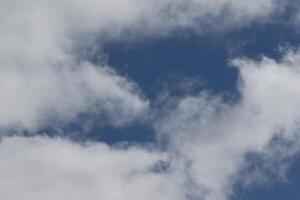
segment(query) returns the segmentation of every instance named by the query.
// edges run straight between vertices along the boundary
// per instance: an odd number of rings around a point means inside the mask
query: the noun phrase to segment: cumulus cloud
[[[102,199],[112,200],[123,199],[131,199],[135,200],[144,199],[156,199],[160,200],[177,198],[178,192],[174,191],[172,177],[166,174],[158,174],[153,171],[156,163],[166,159],[166,156],[162,153],[136,147],[127,149],[121,148],[112,148],[102,143],[92,143],[82,146],[63,139],[52,139],[45,137],[36,137],[32,138],[25,138],[19,137],[5,138],[1,141],[0,148],[0,159],[2,163],[0,169],[1,178],[0,189],[0,198],[10,200],[21,200],[55,199],[59,200],[72,199],[76,200],[87,199],[93,200]]]
[[[87,39],[78,36],[92,31],[96,27],[104,32],[106,24],[114,24],[113,16],[125,14],[118,19],[126,21],[132,16],[127,9],[133,9],[137,5],[124,2],[125,6],[115,7],[115,2],[93,5],[96,1],[87,2],[75,1],[31,1],[27,2],[17,1],[1,1],[1,7],[0,68],[0,97],[1,105],[0,128],[10,128],[16,126],[30,130],[37,129],[54,121],[67,122],[81,113],[90,112],[99,115],[104,115],[107,120],[114,125],[120,125],[130,121],[146,109],[148,102],[142,97],[137,86],[131,81],[121,76],[104,64],[94,65],[84,60],[74,53],[76,45]]]
[[[43,137],[2,137],[0,145],[0,199],[31,199],[104,199],[108,200],[123,199],[172,199],[176,200],[193,199],[218,200],[226,199],[232,195],[232,187],[248,153],[264,153],[268,150],[273,153],[269,148],[270,143],[275,136],[280,136],[283,140],[294,139],[299,128],[300,116],[296,109],[300,106],[299,79],[300,52],[288,52],[279,62],[265,57],[260,62],[242,58],[233,60],[232,64],[236,65],[240,72],[240,102],[225,102],[223,97],[204,92],[196,96],[189,96],[179,100],[176,106],[163,115],[159,113],[154,126],[159,135],[166,138],[167,146],[164,152],[134,145],[129,148],[111,148],[102,143],[94,143],[79,145],[66,140]],[[31,1],[3,0],[0,7],[0,128],[20,127],[32,131],[56,122],[70,122],[82,113],[90,113],[102,116],[113,125],[121,125],[137,118],[148,108],[148,101],[142,97],[137,85],[127,78],[120,75],[104,63],[96,65],[89,62],[77,52],[89,45],[102,45],[107,39],[124,38],[128,32],[140,37],[147,35],[165,35],[179,28],[191,28],[199,32],[213,29],[219,30],[242,26],[253,22],[267,19],[274,14],[281,5],[276,0],[256,0],[247,2],[240,0],[161,0],[123,0],[99,1],[93,0]],[[297,148],[287,154],[291,156],[297,152]],[[278,148],[285,152],[291,148]],[[277,156],[270,156],[268,160],[274,160]],[[100,43],[94,44],[96,37]]]
[[[297,109],[300,103],[299,88],[299,53],[289,52],[279,62],[265,57],[260,61],[255,61],[243,58],[236,59],[231,62],[238,67],[240,74],[240,82],[239,89],[241,97],[238,103],[226,103],[221,96],[212,95],[205,91],[196,96],[189,96],[179,101],[176,110],[168,113],[166,118],[160,119],[157,129],[169,141],[169,150],[171,154],[176,154],[177,160],[181,159],[184,166],[181,170],[190,174],[198,187],[207,192],[204,199],[227,199],[231,194],[233,185],[249,153],[256,154],[265,154],[265,161],[271,163],[278,163],[278,170],[284,170],[285,166],[281,168],[279,163],[275,162],[294,155],[299,149],[295,147],[299,136],[300,115]],[[295,144],[288,146],[278,144],[276,149],[271,143],[276,137],[283,141],[293,140]],[[260,176],[256,175],[251,182]],[[285,171],[277,171],[280,175]],[[247,177],[248,182],[251,177]]]
[[[136,116],[147,107],[147,102],[142,99],[137,92],[136,85],[125,78],[120,77],[112,70],[107,67],[101,66],[95,66],[89,63],[81,63],[74,68],[67,66],[50,67],[45,65],[41,67],[20,66],[16,67],[12,66],[1,70],[0,81],[0,102],[1,106],[0,125],[4,128],[18,126],[31,130],[38,128],[49,123],[62,122],[66,122],[76,117],[78,113],[88,112],[97,116],[98,114],[105,113],[109,121],[116,125],[120,125],[129,121]]]
[[[261,176],[261,172],[270,171],[270,163],[276,163],[278,172],[272,171],[281,175],[286,171],[287,164],[281,165],[281,161],[292,157],[299,152],[298,144],[300,119],[298,109],[300,102],[299,87],[300,67],[300,53],[289,51],[279,62],[266,57],[259,61],[242,58],[233,60],[232,64],[238,67],[240,74],[239,90],[241,98],[236,102],[228,102],[220,95],[216,95],[205,91],[195,96],[188,96],[178,101],[177,106],[163,115],[159,113],[155,127],[158,133],[166,139],[167,145],[164,151],[148,146],[129,145],[129,147],[111,147],[99,142],[77,144],[61,138],[36,137],[3,137],[0,146],[0,172],[1,178],[0,199],[80,199],[84,198],[113,200],[118,199],[170,199],[181,200],[192,199],[215,200],[229,199],[233,195],[232,188],[236,180],[244,180],[246,184],[260,182],[267,175]],[[241,172],[252,161],[247,159],[248,154],[257,154],[262,155],[261,171],[257,170],[245,177]]]
[[[203,0],[175,0],[152,1],[126,0],[98,1],[94,0],[82,1],[77,0],[49,1],[31,1],[7,0],[1,1],[0,28],[1,33],[0,42],[0,63],[1,77],[0,96],[1,102],[0,127],[17,125],[27,129],[37,128],[45,123],[47,117],[68,120],[92,107],[98,110],[107,110],[104,115],[113,116],[111,123],[121,124],[133,118],[139,113],[143,112],[147,106],[147,101],[143,99],[132,82],[118,75],[106,66],[96,66],[86,62],[83,55],[77,55],[82,49],[88,46],[101,46],[104,41],[113,38],[124,38],[127,32],[131,32],[137,35],[161,35],[169,33],[178,28],[190,28],[201,31],[207,29],[211,26],[219,27],[223,26],[228,27],[244,25],[256,20],[266,18],[274,13],[280,5],[276,0],[257,0],[249,2],[238,0],[216,0],[207,2]],[[116,114],[112,114],[116,110],[120,110]],[[95,45],[96,38],[100,39]]]

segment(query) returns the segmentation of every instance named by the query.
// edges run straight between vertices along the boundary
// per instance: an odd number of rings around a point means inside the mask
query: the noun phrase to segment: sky
[[[143,0],[44,0],[38,1],[0,0],[0,199],[11,200],[100,200],[236,200],[295,199],[299,196],[300,168],[300,64],[300,0],[294,0]]]

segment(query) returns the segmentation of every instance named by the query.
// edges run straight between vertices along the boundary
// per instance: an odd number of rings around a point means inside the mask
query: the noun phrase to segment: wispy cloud
[[[119,108],[121,113],[120,118],[113,118],[113,121],[121,122],[144,110],[147,106],[147,102],[138,93],[130,80],[121,77],[106,66],[96,66],[89,63],[81,56],[74,52],[91,45],[97,40],[97,48],[101,48],[101,44],[105,41],[114,38],[126,38],[126,33],[130,32],[137,36],[150,35],[163,35],[179,28],[191,28],[200,32],[215,29],[226,29],[246,25],[252,22],[272,16],[281,5],[277,1],[269,0],[245,2],[237,0],[207,1],[200,0],[150,1],[126,0],[98,1],[94,0],[82,1],[28,1],[24,2],[14,0],[1,2],[1,21],[0,53],[1,83],[0,94],[1,104],[0,127],[16,125],[30,129],[46,122],[49,115],[68,120],[71,116],[75,116],[81,112],[86,112],[88,108],[95,107],[98,111]],[[107,111],[111,117],[113,112]]]
[[[299,52],[288,52],[279,63],[266,57],[259,61],[244,59],[238,59],[231,61],[240,68],[240,89],[241,99],[236,103],[225,102],[222,97],[213,95],[208,92],[203,92],[198,95],[186,97],[178,101],[177,106],[163,115],[157,116],[156,131],[167,139],[167,149],[163,151],[150,147],[136,146],[113,148],[99,142],[87,143],[79,145],[64,139],[53,139],[45,137],[36,136],[32,138],[20,137],[4,137],[0,145],[0,154],[2,183],[0,197],[4,199],[36,199],[45,198],[66,199],[70,198],[77,199],[87,198],[92,199],[154,199],[203,199],[207,200],[226,199],[233,195],[232,187],[237,179],[252,183],[260,182],[265,176],[258,175],[261,171],[256,171],[249,176],[239,173],[251,160],[246,161],[246,156],[250,153],[269,155],[261,160],[264,170],[268,170],[269,163],[277,163],[279,175],[285,172],[285,162],[280,168],[282,158],[289,158],[297,153],[300,118],[297,109],[300,103],[299,88]],[[283,141],[280,145],[272,145],[275,137]]]
[[[164,151],[151,147],[132,145],[128,148],[123,147],[115,148],[100,142],[79,144],[63,139],[39,136],[31,137],[12,137],[2,136],[0,147],[0,199],[11,200],[60,199],[103,199],[107,200],[128,199],[162,200],[169,199],[179,200],[192,199],[217,200],[228,199],[232,194],[232,187],[237,179],[244,179],[254,184],[258,175],[243,177],[239,173],[246,165],[246,156],[251,153],[268,155],[266,160],[271,163],[286,156],[290,157],[299,152],[295,145],[290,146],[280,145],[274,148],[272,142],[276,136],[282,141],[293,141],[297,144],[300,119],[298,110],[300,103],[300,52],[287,50],[280,61],[267,58],[257,61],[245,58],[236,58],[230,63],[238,68],[240,77],[239,88],[240,99],[236,102],[225,101],[222,94],[218,95],[205,91],[193,96],[186,96],[176,101],[175,105],[155,114],[153,125],[158,136],[166,139],[167,145]],[[77,50],[94,44],[97,38],[97,49],[107,40],[117,38],[125,39],[129,33],[136,37],[168,35],[181,28],[191,28],[200,34],[204,31],[222,31],[245,26],[254,22],[262,23],[270,19],[285,6],[277,0],[255,0],[246,2],[241,0],[165,0],[141,1],[137,0],[85,1],[22,1],[10,0],[0,2],[0,128],[12,129],[19,127],[33,133],[56,122],[62,123],[71,121],[83,113],[92,113],[101,116],[110,123],[118,126],[139,118],[147,111],[151,112],[153,108],[149,107],[149,100],[144,97],[137,84],[118,73],[104,63],[96,65],[77,54]]]
[[[241,96],[237,103],[225,102],[221,96],[212,95],[208,92],[202,92],[196,96],[190,96],[178,101],[176,110],[168,112],[166,116],[158,119],[157,131],[168,138],[170,155],[174,153],[177,161],[181,159],[184,166],[181,173],[188,172],[197,185],[208,192],[204,199],[226,199],[231,193],[231,187],[235,182],[240,169],[249,153],[263,154],[268,152],[266,162],[273,163],[283,155],[287,158],[298,151],[294,148],[299,135],[300,116],[297,110],[300,103],[299,86],[299,52],[287,52],[280,62],[264,57],[260,62],[243,58],[233,60],[232,64],[237,65],[240,73],[239,91]],[[288,145],[276,145],[271,143],[276,136],[281,141],[286,141]],[[288,143],[291,139],[294,143],[293,145]],[[272,148],[276,154],[272,155]],[[257,175],[253,179],[260,179]]]

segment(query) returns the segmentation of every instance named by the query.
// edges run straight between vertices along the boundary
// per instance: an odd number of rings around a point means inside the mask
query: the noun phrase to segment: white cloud
[[[186,27],[198,30],[200,32],[204,31],[218,30],[216,31],[250,25],[249,23],[257,21],[263,21],[270,16],[283,5],[273,0],[254,1],[228,0],[214,0],[210,1],[202,0],[167,0],[163,2],[161,15],[164,16],[163,22],[163,26],[170,28]]]
[[[110,123],[122,124],[127,118],[131,119],[147,107],[147,101],[140,97],[131,81],[119,76],[106,67],[93,65],[88,63],[74,52],[83,48],[87,45],[93,45],[94,39],[98,37],[102,38],[97,45],[110,38],[119,37],[125,37],[125,30],[130,30],[138,36],[156,34],[161,35],[169,32],[177,28],[193,28],[200,31],[208,29],[209,24],[219,27],[223,25],[227,27],[238,26],[270,16],[279,6],[275,0],[257,0],[249,2],[238,0],[216,0],[207,2],[203,0],[168,0],[158,1],[120,0],[102,1],[92,0],[84,1],[76,0],[32,1],[5,0],[1,2],[0,14],[1,31],[0,44],[0,77],[1,81],[0,92],[1,105],[0,126],[4,127],[16,125],[29,129],[38,128],[46,123],[48,118],[64,119],[66,121],[82,112],[87,112],[91,107],[97,110],[107,110],[105,115],[114,116]]]
[[[300,114],[296,111],[300,103],[299,87],[300,67],[300,53],[290,51],[278,62],[265,57],[260,61],[255,61],[243,58],[232,60],[233,64],[238,66],[240,73],[240,79],[239,89],[241,96],[240,102],[232,103],[224,102],[223,97],[204,92],[196,96],[188,96],[179,101],[177,107],[165,115],[159,114],[155,127],[157,131],[167,137],[168,144],[165,152],[135,145],[128,147],[113,148],[99,142],[87,143],[81,145],[73,143],[65,139],[42,137],[37,136],[29,138],[23,137],[3,137],[0,146],[0,174],[1,178],[0,189],[0,199],[31,199],[80,199],[84,198],[113,200],[118,199],[173,199],[177,200],[194,199],[215,200],[228,199],[232,195],[232,186],[238,178],[248,183],[261,182],[265,177],[259,173],[271,170],[281,176],[286,171],[287,163],[281,163],[285,158],[289,158],[299,152],[298,144],[300,119]],[[247,164],[245,156],[249,153],[256,153],[264,156],[262,168],[246,176],[239,173]],[[293,145],[274,145],[272,139],[276,136],[280,136],[282,140],[293,141]],[[276,172],[270,163],[276,163]]]
[[[52,139],[45,137],[36,137],[32,138],[24,138],[20,137],[4,138],[0,145],[0,159],[1,163],[0,170],[1,179],[0,188],[0,198],[8,200],[37,200],[41,199],[50,200],[54,199],[59,200],[71,199],[76,200],[88,199],[93,200],[104,199],[108,200],[129,199],[133,200],[148,199],[156,199],[160,200],[169,199],[178,199],[176,195],[180,195],[180,187],[177,192],[173,186],[175,180],[167,174],[162,174],[154,173],[152,169],[156,162],[167,159],[165,154],[135,147],[127,149],[122,148],[118,148],[113,149],[102,143],[93,143],[82,146],[63,139]]]
[[[36,67],[31,67],[18,65],[17,69],[14,65],[8,68],[2,69],[0,76],[0,103],[1,107],[0,120],[0,125],[5,128],[18,125],[28,129],[34,129],[50,123],[61,122],[66,122],[74,118],[79,113],[88,112],[97,115],[105,112],[108,120],[115,125],[119,125],[131,120],[147,107],[147,102],[142,100],[138,95],[134,84],[126,79],[119,76],[112,70],[106,67],[100,66],[95,66],[89,63],[81,63],[74,68],[65,65],[57,67],[50,66]]]
[[[240,83],[239,87],[241,98],[238,103],[225,103],[220,96],[215,96],[203,91],[199,96],[187,97],[179,101],[176,110],[169,113],[166,118],[161,118],[157,129],[162,135],[167,135],[170,146],[170,153],[179,153],[179,156],[186,165],[182,170],[189,173],[199,187],[208,191],[205,199],[210,200],[221,199],[225,199],[231,195],[231,187],[234,183],[245,160],[245,156],[249,153],[268,154],[266,161],[274,164],[277,158],[280,162],[286,157],[290,157],[300,150],[294,146],[279,146],[271,151],[273,145],[269,143],[277,136],[284,140],[289,140],[293,141],[297,144],[298,131],[300,127],[300,115],[298,111],[300,104],[299,82],[300,72],[299,52],[288,52],[281,61],[277,62],[268,58],[264,58],[260,61],[255,61],[242,58],[231,61],[237,66],[240,72]],[[278,164],[278,170],[286,169],[284,164],[281,169]],[[260,176],[250,177],[254,179]],[[284,171],[280,171],[281,176]],[[250,180],[249,175],[246,179]],[[242,179],[247,177],[239,177]]]
[[[113,24],[113,15],[124,13],[124,17],[118,19],[127,21],[131,14],[127,9],[134,9],[135,5],[125,3],[125,6],[114,6],[116,2],[106,2],[89,1],[98,5],[88,4],[79,1],[1,1],[0,71],[0,127],[7,128],[18,126],[29,130],[39,128],[54,121],[67,122],[81,113],[90,112],[96,114],[105,115],[109,122],[115,125],[121,125],[133,119],[147,108],[148,102],[142,98],[137,86],[126,78],[122,77],[104,64],[97,66],[83,60],[73,53],[75,46],[82,41],[75,41],[73,37],[81,35],[85,32],[90,33],[96,27],[104,31],[106,24]],[[85,40],[86,37],[76,39]]]
[[[17,137],[3,138],[0,144],[0,198],[9,200],[28,199],[103,199],[107,200],[124,199],[168,199],[181,200],[198,196],[206,200],[222,200],[230,196],[233,179],[243,164],[245,154],[249,152],[263,153],[274,136],[279,133],[283,138],[293,138],[299,127],[300,114],[296,111],[300,105],[299,84],[300,53],[290,52],[279,62],[266,58],[260,61],[237,59],[232,62],[239,67],[242,85],[240,85],[241,101],[233,105],[225,102],[220,97],[204,92],[197,96],[187,97],[179,101],[177,108],[166,116],[159,116],[160,123],[156,125],[157,132],[167,136],[170,145],[165,153],[155,152],[139,147],[115,150],[100,143],[91,144],[85,147],[60,139],[52,139],[44,137],[24,138]],[[0,127],[8,128],[18,126],[31,130],[37,129],[54,121],[64,122],[74,119],[79,113],[90,112],[106,116],[112,124],[119,125],[134,119],[147,109],[148,102],[142,98],[135,84],[126,78],[122,77],[104,64],[97,66],[90,63],[74,53],[83,46],[92,45],[95,37],[123,37],[128,29],[139,36],[150,34],[166,34],[177,28],[192,28],[202,32],[216,25],[218,30],[246,25],[257,20],[267,19],[281,5],[275,0],[256,0],[247,2],[240,0],[185,0],[141,1],[137,0],[85,1],[31,1],[3,0],[0,7]],[[149,170],[160,160],[170,159],[170,168],[160,173]]]

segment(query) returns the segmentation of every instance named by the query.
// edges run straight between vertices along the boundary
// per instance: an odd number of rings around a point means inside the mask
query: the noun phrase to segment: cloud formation
[[[101,143],[89,144],[82,146],[73,143],[69,141],[36,136],[35,138],[22,138],[18,137],[4,138],[0,145],[0,160],[3,162],[0,168],[1,179],[0,188],[0,198],[10,200],[23,200],[54,199],[59,200],[72,199],[76,200],[87,199],[93,200],[102,199],[112,200],[123,199],[159,199],[176,198],[173,191],[168,188],[169,181],[166,175],[155,174],[152,170],[156,162],[165,159],[165,155],[148,150],[135,147],[127,149],[112,149],[106,145]]]
[[[136,85],[128,79],[117,74],[114,70],[103,64],[97,66],[82,59],[75,52],[75,45],[82,43],[79,34],[90,33],[94,25],[102,26],[98,28],[104,31],[105,21],[113,20],[112,16],[116,15],[113,3],[102,3],[104,6],[97,6],[97,11],[93,10],[93,5],[74,1],[43,1],[39,2],[35,1],[24,2],[20,1],[2,1],[1,12],[0,65],[0,107],[1,111],[0,118],[0,128],[20,127],[31,130],[40,128],[54,121],[67,122],[82,113],[91,112],[97,115],[104,115],[112,125],[124,124],[137,116],[147,108],[148,102],[142,98]],[[126,8],[122,6],[123,12],[127,13]]]
[[[0,116],[0,127],[18,126],[28,129],[39,128],[52,118],[63,119],[67,121],[92,107],[111,118],[110,123],[122,124],[132,119],[147,108],[148,101],[143,99],[131,81],[118,75],[106,66],[96,66],[87,62],[80,52],[83,48],[94,46],[99,49],[105,41],[115,38],[125,38],[128,32],[139,37],[147,35],[165,35],[179,28],[190,28],[200,32],[209,30],[224,29],[246,25],[272,16],[282,5],[274,0],[257,0],[249,2],[238,0],[214,0],[209,2],[202,0],[171,0],[155,1],[123,0],[99,1],[95,0],[81,1],[77,0],[49,1],[31,1],[6,0],[1,2],[0,68],[1,72],[0,104],[2,112]],[[120,112],[114,114],[116,106]],[[110,117],[117,114],[119,118]]]
[[[112,148],[102,143],[96,142],[79,145],[64,139],[58,139],[36,136],[32,138],[20,137],[4,137],[0,144],[0,159],[1,163],[0,172],[2,176],[0,198],[7,199],[80,199],[84,198],[113,200],[118,199],[170,199],[181,200],[192,199],[215,200],[227,199],[233,195],[232,188],[237,178],[248,181],[252,178],[251,182],[259,181],[260,176],[254,173],[252,177],[245,177],[238,172],[245,166],[246,156],[250,153],[269,155],[265,161],[272,163],[279,159],[293,156],[299,151],[297,147],[299,133],[300,115],[297,109],[300,103],[300,98],[298,85],[300,74],[300,53],[291,51],[286,53],[280,62],[267,58],[257,61],[241,58],[231,61],[240,70],[240,81],[239,90],[241,97],[239,101],[235,103],[225,102],[221,96],[212,95],[208,92],[202,92],[198,95],[186,97],[178,101],[176,108],[163,115],[158,116],[155,127],[159,134],[167,138],[167,147],[164,152],[151,147],[136,146]],[[281,145],[272,145],[273,141],[276,137],[280,138]],[[283,141],[293,141],[294,145],[286,146]]]
[[[288,51],[279,62],[266,57],[259,61],[242,58],[234,59],[231,63],[238,68],[240,74],[239,91],[241,97],[238,102],[226,102],[222,95],[215,95],[207,91],[180,99],[175,106],[163,113],[159,112],[153,125],[158,135],[167,139],[166,151],[135,145],[128,147],[111,148],[100,142],[76,144],[65,139],[51,138],[39,136],[31,137],[10,137],[2,136],[0,144],[0,199],[15,200],[55,199],[59,200],[72,199],[103,199],[107,200],[128,199],[185,200],[192,199],[215,200],[223,200],[231,198],[233,185],[245,163],[248,153],[269,154],[268,161],[277,161],[274,152],[279,152],[282,157],[295,155],[299,150],[281,145],[274,151],[272,140],[278,136],[283,141],[294,140],[297,144],[300,115],[297,111],[300,105],[299,83],[300,77],[300,53],[296,51]],[[131,34],[137,37],[167,35],[178,29],[192,29],[200,33],[204,31],[221,31],[271,19],[284,5],[275,0],[255,0],[246,2],[241,0],[146,0],[123,0],[99,1],[93,0],[31,1],[3,0],[0,7],[0,123],[1,133],[5,134],[2,128],[13,129],[17,127],[33,132],[54,123],[65,123],[73,120],[82,113],[94,114],[114,125],[122,125],[140,117],[148,108],[149,100],[145,99],[137,84],[118,73],[104,63],[98,65],[88,62],[79,51],[93,45],[99,48],[108,39],[124,39]]]
[[[300,67],[299,53],[290,51],[279,62],[265,57],[260,61],[256,61],[243,58],[233,60],[231,63],[238,67],[240,75],[240,81],[239,90],[241,97],[238,103],[226,103],[221,96],[212,95],[208,92],[202,92],[197,96],[189,96],[179,101],[176,110],[169,113],[166,118],[161,119],[157,129],[162,134],[167,136],[169,143],[170,153],[175,153],[185,164],[183,171],[188,172],[199,187],[208,192],[204,199],[214,200],[215,199],[225,199],[231,195],[231,186],[235,183],[240,167],[242,167],[249,153],[263,154],[267,152],[269,156],[267,162],[271,162],[279,159],[282,154],[286,155],[295,154],[299,149],[295,150],[292,146],[297,144],[300,126],[300,115],[297,109],[300,103],[299,86]],[[291,146],[279,145],[273,150],[277,152],[273,156],[270,149],[274,147],[271,143],[275,137],[280,138],[278,141],[293,141],[296,143]]]

